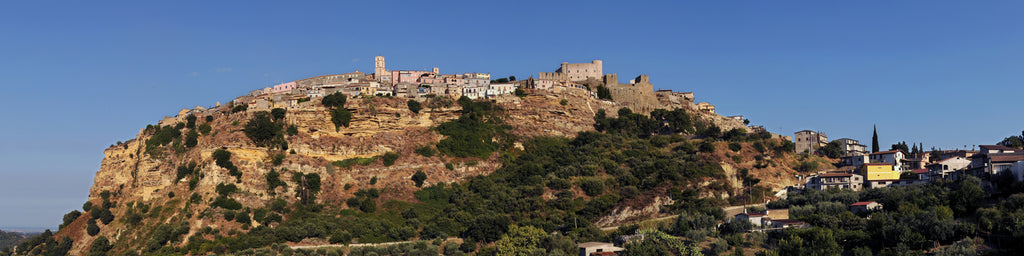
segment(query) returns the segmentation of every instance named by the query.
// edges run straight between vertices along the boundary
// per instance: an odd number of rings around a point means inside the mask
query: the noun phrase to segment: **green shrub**
[[[422,104],[415,100],[411,99],[407,101],[407,103],[408,109],[414,113],[417,113],[417,115],[422,108]]]
[[[599,179],[582,179],[579,183],[581,189],[589,196],[596,196],[604,192],[604,182]]]
[[[228,196],[234,193],[238,192],[239,189],[233,184],[227,184],[221,183],[216,186],[215,189],[219,196]]]
[[[245,111],[248,109],[248,105],[246,104],[238,104],[240,105],[236,105],[232,108],[231,113],[235,113]]]
[[[742,145],[740,143],[736,142],[730,142],[728,146],[730,150],[735,151],[733,152],[738,152],[742,149]]]
[[[287,111],[285,109],[281,108],[275,108],[270,111],[271,115],[275,121],[278,121],[284,119],[286,116]]]
[[[414,150],[414,152],[422,156],[427,157],[432,157],[437,154],[436,150],[429,145],[424,145],[426,146],[419,147]]]
[[[88,235],[93,236],[97,235],[100,230],[100,229],[97,224],[95,219],[90,219],[87,221],[86,230]]]
[[[283,140],[283,138],[279,138],[279,136],[283,136],[281,132],[283,127],[273,121],[270,114],[264,111],[257,111],[254,115],[247,123],[243,130],[247,137],[251,139],[256,145],[261,147],[271,145],[275,139],[279,139]]]
[[[228,198],[224,196],[218,196],[210,206],[215,208],[217,207],[232,210],[238,210],[242,208],[242,205],[234,199]]]
[[[265,178],[267,182],[268,186],[268,190],[272,191],[277,187],[285,187],[286,183],[281,180],[280,179],[280,173],[274,170],[270,170],[266,175]]]
[[[563,99],[559,101],[559,104],[563,106],[566,106],[568,103],[569,102],[565,99]]]
[[[400,157],[400,155],[394,152],[387,152],[382,156],[383,162],[385,166],[390,166],[394,164],[396,160]]]
[[[343,160],[333,162],[332,165],[343,168],[352,166],[353,165],[358,164],[366,166],[372,164],[375,159],[376,161],[376,157],[366,158],[357,157],[355,158],[351,158]]]
[[[337,93],[331,94],[324,97],[321,102],[325,107],[332,108],[343,108],[347,100],[347,96],[344,94],[339,92]]]
[[[340,130],[340,127],[345,126],[343,127],[348,127],[350,123],[353,114],[344,108],[338,108],[331,111],[331,117],[336,129]]]
[[[287,127],[286,134],[290,136],[293,136],[298,134],[298,130],[296,126],[295,125],[291,125]]]
[[[272,165],[277,166],[281,165],[286,157],[286,155],[282,153],[280,153],[272,156],[271,163]]]
[[[417,187],[422,187],[422,185],[427,178],[427,176],[421,169],[414,174],[411,178],[414,182]]]

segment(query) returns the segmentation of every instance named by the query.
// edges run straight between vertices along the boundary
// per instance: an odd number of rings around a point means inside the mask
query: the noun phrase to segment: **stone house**
[[[800,154],[803,153],[812,153],[816,152],[819,148],[823,147],[828,143],[827,136],[823,133],[813,131],[809,130],[803,130],[794,133],[794,140],[796,153]]]
[[[586,243],[581,243],[577,246],[579,250],[577,255],[582,256],[601,255],[603,254],[596,254],[594,253],[613,252],[617,252],[624,251],[624,248],[614,246],[612,243],[596,242],[584,242]]]

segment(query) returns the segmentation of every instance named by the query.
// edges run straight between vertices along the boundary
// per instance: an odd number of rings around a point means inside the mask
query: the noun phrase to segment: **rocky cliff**
[[[90,191],[89,202],[96,207],[106,203],[115,219],[107,224],[98,223],[99,233],[94,237],[83,230],[93,213],[86,213],[57,234],[75,239],[72,254],[83,254],[96,237],[104,236],[120,245],[143,245],[149,232],[147,228],[188,223],[185,238],[175,243],[184,245],[189,237],[210,226],[220,235],[229,235],[235,230],[261,225],[254,221],[244,224],[220,218],[209,205],[218,195],[217,187],[221,184],[235,184],[240,192],[231,196],[245,207],[253,209],[263,207],[278,197],[290,203],[297,201],[297,183],[290,178],[296,173],[317,173],[323,181],[317,202],[345,207],[342,199],[351,197],[357,189],[373,187],[383,190],[378,203],[394,199],[410,201],[416,188],[410,178],[419,170],[427,174],[426,184],[458,181],[467,177],[490,173],[501,166],[497,155],[484,159],[422,156],[413,152],[417,148],[437,143],[444,137],[431,129],[441,123],[458,118],[460,109],[458,105],[426,107],[417,114],[409,110],[404,99],[378,98],[350,98],[344,107],[353,113],[350,126],[335,129],[328,109],[317,103],[307,103],[287,110],[283,123],[296,128],[297,134],[286,136],[287,149],[258,147],[241,131],[254,114],[253,110],[231,113],[227,105],[209,119],[200,115],[195,125],[209,125],[212,131],[199,137],[194,148],[174,144],[158,147],[159,154],[147,153],[146,141],[154,135],[151,129],[141,129],[134,139],[107,149]],[[557,93],[546,91],[530,91],[527,97],[504,97],[493,100],[505,110],[505,123],[512,125],[515,136],[572,136],[581,131],[593,130],[593,115],[602,108],[613,117],[620,106],[614,102],[591,98],[589,93],[566,91]],[[725,129],[746,127],[738,121],[707,113],[699,113],[685,102],[661,101],[662,108],[684,108]],[[393,165],[386,165],[380,160],[348,166],[331,164],[345,159],[380,157],[390,151],[400,155]],[[214,163],[213,152],[221,149],[231,152],[231,161],[242,174],[237,180],[228,170]],[[286,186],[269,189],[266,175],[272,171],[280,173]],[[194,162],[199,176],[179,178],[179,169]],[[655,205],[671,203],[667,197],[654,197]],[[149,216],[139,221],[132,221],[132,214]],[[637,206],[646,212],[657,211],[649,206]],[[274,158],[282,156],[281,164],[273,164]],[[616,215],[629,209],[616,209]],[[619,222],[611,219],[607,224]]]

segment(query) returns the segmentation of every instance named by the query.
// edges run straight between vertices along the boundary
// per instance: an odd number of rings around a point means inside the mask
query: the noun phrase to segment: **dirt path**
[[[724,211],[726,216],[733,216],[742,212],[745,208],[754,206],[763,207],[766,205],[762,203],[763,204],[755,204],[736,206],[732,206],[722,207],[723,211]],[[661,221],[676,218],[679,216],[677,215],[672,215],[653,219],[643,220],[646,221]],[[612,227],[606,227],[600,229],[603,231],[610,231],[617,230],[620,226],[614,226]]]

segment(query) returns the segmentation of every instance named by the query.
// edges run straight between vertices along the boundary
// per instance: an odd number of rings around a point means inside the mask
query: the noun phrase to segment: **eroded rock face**
[[[211,209],[209,205],[217,195],[217,184],[235,184],[241,192],[231,196],[249,209],[261,208],[276,198],[283,198],[290,203],[296,201],[296,184],[291,178],[294,173],[318,173],[323,184],[317,202],[345,207],[343,201],[362,188],[378,188],[385,191],[379,200],[413,200],[412,193],[417,190],[410,178],[416,171],[424,171],[428,177],[424,186],[440,182],[456,182],[475,175],[488,174],[501,167],[496,155],[486,159],[465,159],[442,157],[424,157],[412,152],[417,148],[438,142],[444,137],[430,128],[459,117],[459,106],[437,108],[426,107],[417,114],[407,110],[406,99],[373,98],[369,99],[350,99],[345,107],[354,113],[350,126],[337,129],[331,121],[328,109],[318,104],[305,104],[298,108],[288,109],[283,123],[297,127],[298,134],[286,137],[289,149],[283,150],[256,146],[241,131],[254,112],[229,113],[227,106],[208,123],[201,115],[197,124],[210,124],[212,133],[200,137],[195,147],[175,153],[173,146],[165,146],[159,156],[146,154],[145,143],[152,135],[141,130],[135,139],[107,149],[90,191],[89,201],[96,205],[102,204],[101,193],[108,190],[116,206],[111,208],[116,220],[108,225],[100,224],[100,234],[114,241],[127,241],[133,244],[143,244],[147,230],[143,228],[165,223],[189,222],[191,229],[182,244],[199,229],[209,226],[226,235],[229,230],[241,228],[241,224],[224,220],[219,214],[220,209]],[[530,91],[530,96],[521,98],[510,96],[493,100],[506,110],[505,122],[513,127],[513,133],[524,138],[535,136],[575,136],[578,132],[593,130],[593,115],[602,108],[613,118],[620,106],[614,102],[594,99],[587,93],[571,92]],[[608,224],[657,213],[663,205],[673,203],[669,197],[657,197],[647,206],[618,208],[600,222]],[[369,165],[333,166],[332,162],[359,157],[374,157],[389,152],[396,152],[402,156],[391,166],[385,166],[378,160]],[[121,220],[129,211],[128,203],[135,205],[146,204],[152,209],[160,205],[159,213],[151,214],[139,225],[130,225]],[[240,180],[228,174],[228,170],[215,164],[211,154],[220,148],[232,152],[231,162],[242,172]],[[177,180],[177,168],[194,161],[199,167],[200,177],[194,189],[189,189],[189,177]],[[60,234],[71,236],[76,241],[71,254],[82,254],[95,237],[79,232],[61,230]],[[286,186],[269,190],[265,176],[272,170],[279,172]],[[718,116],[700,115],[726,129],[736,126],[737,121]],[[278,166],[271,165],[271,158],[279,153],[285,156],[283,163]],[[87,213],[73,223],[80,228],[88,219]],[[690,108],[680,103],[667,103],[664,108]],[[193,196],[200,198],[195,202],[189,202]]]

